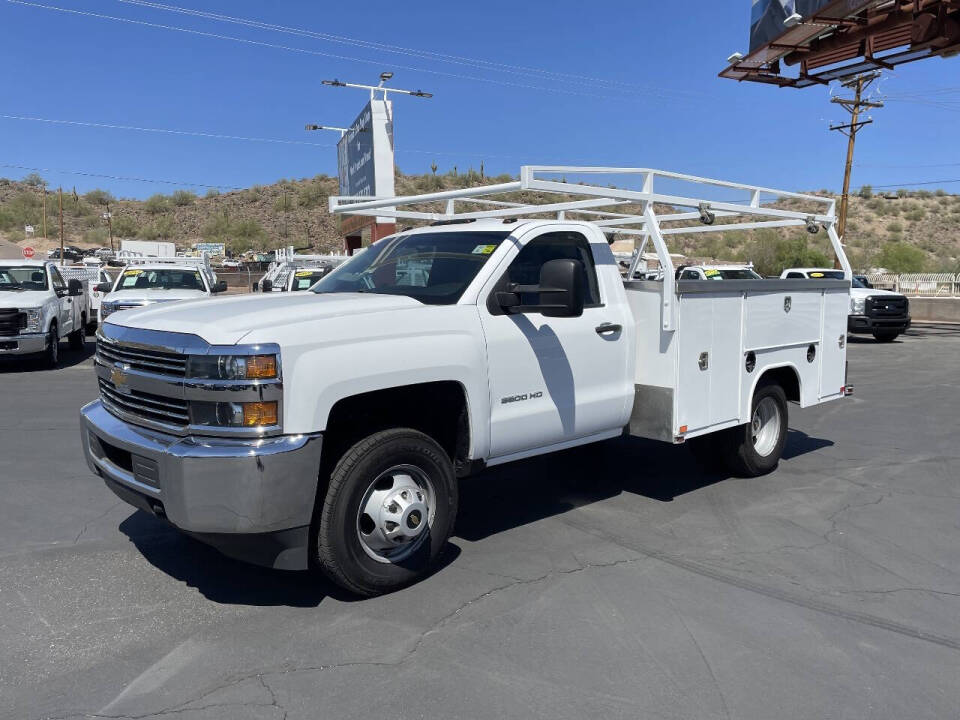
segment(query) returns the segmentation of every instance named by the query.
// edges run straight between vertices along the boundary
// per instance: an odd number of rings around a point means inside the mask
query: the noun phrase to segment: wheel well
[[[324,434],[324,459],[334,464],[344,452],[357,441],[374,432],[394,427],[407,427],[421,431],[437,441],[455,464],[466,459],[469,448],[469,426],[466,397],[463,385],[454,381],[440,381],[385,389],[364,393],[339,400],[331,409]]]
[[[800,402],[800,382],[799,377],[795,369],[790,366],[783,366],[766,370],[759,378],[757,384],[758,388],[763,383],[774,383],[779,385],[783,390],[788,401]]]

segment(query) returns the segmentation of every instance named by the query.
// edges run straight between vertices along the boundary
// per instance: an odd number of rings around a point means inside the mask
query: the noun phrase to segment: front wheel
[[[401,428],[374,433],[351,447],[339,460],[330,476],[327,492],[314,525],[314,557],[319,568],[337,584],[358,595],[371,596],[393,591],[416,581],[427,574],[438,558],[452,531],[457,511],[458,489],[452,462],[443,449],[429,436],[411,429]]]
[[[900,333],[899,331],[878,331],[873,333],[873,337],[879,342],[885,343],[894,341],[898,337]]]
[[[771,383],[759,385],[754,394],[751,419],[748,424],[726,430],[725,457],[728,467],[734,474],[744,477],[755,477],[771,472],[778,465],[786,441],[788,424],[788,411],[785,393],[779,385]]]
[[[43,365],[48,369],[55,369],[59,363],[59,337],[57,325],[53,323],[50,328],[47,339],[47,344],[43,354]]]

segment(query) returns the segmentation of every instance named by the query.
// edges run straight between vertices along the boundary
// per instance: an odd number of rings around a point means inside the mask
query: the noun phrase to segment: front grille
[[[171,426],[186,427],[189,423],[189,412],[188,403],[184,400],[179,400],[134,390],[127,392],[118,390],[114,383],[99,377],[100,392],[102,400],[108,409],[116,409],[128,415]]]
[[[132,369],[164,375],[183,378],[186,374],[186,367],[187,359],[186,355],[172,352],[151,350],[131,347],[116,343],[109,343],[99,339],[97,345],[97,355],[104,364],[111,365],[118,363],[127,365]]]
[[[26,328],[27,321],[26,314],[17,309],[14,308],[10,309],[0,309],[0,336],[9,337],[19,335],[22,330]]]
[[[900,296],[870,296],[865,301],[865,315],[872,318],[902,318],[907,316],[908,312],[908,302],[906,297]]]

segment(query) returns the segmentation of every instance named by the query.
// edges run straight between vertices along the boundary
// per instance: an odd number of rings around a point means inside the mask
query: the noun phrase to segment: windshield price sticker
[[[715,269],[708,269],[704,271],[705,276],[709,278],[716,277],[720,276],[720,272]]]
[[[478,245],[473,249],[472,254],[480,254],[487,255],[491,254],[498,247],[494,244],[486,244],[484,245]]]
[[[134,276],[141,274],[142,270],[127,270],[123,273],[125,277]]]
[[[296,277],[300,278],[301,277],[309,277],[312,275],[312,271],[308,270],[300,270],[302,271],[297,271],[296,276]]]

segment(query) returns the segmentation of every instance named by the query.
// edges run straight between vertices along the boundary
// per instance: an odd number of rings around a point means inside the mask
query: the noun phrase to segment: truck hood
[[[304,292],[300,293],[254,294],[171,304],[160,304],[122,312],[111,316],[107,322],[128,327],[183,333],[196,335],[215,345],[235,345],[251,332],[332,317],[374,313],[425,307],[420,302],[405,296],[352,293],[320,294]]]
[[[900,293],[879,289],[861,288],[851,287],[851,297],[859,299],[874,296],[901,296]]]
[[[163,302],[196,299],[209,297],[206,293],[200,290],[181,289],[157,290],[130,289],[111,292],[102,298],[104,302]]]
[[[17,308],[40,308],[51,296],[50,291],[24,290],[20,291],[12,290],[4,290],[0,292],[0,308],[4,309]]]

